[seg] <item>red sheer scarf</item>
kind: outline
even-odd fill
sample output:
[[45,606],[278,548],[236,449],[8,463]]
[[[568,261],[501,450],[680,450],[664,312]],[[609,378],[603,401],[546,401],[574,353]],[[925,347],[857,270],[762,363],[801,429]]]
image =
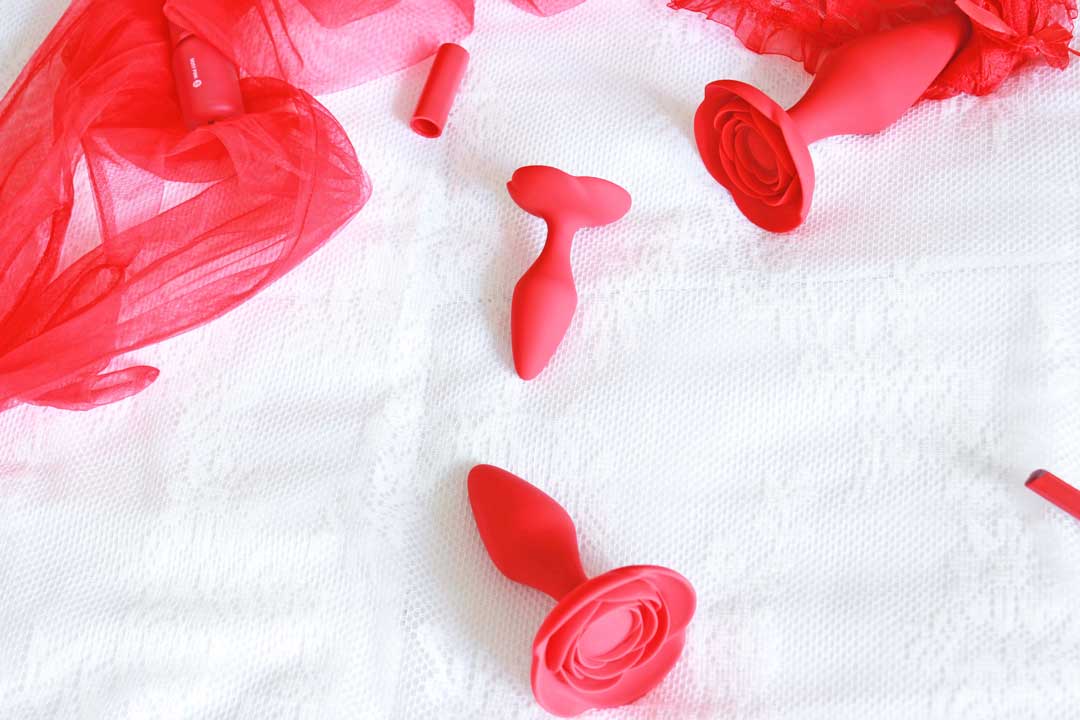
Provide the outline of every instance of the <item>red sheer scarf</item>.
[[[237,306],[297,265],[341,228],[366,202],[372,189],[341,126],[309,93],[342,88],[410,64],[430,54],[440,42],[457,39],[472,29],[472,0],[171,0],[163,6],[161,0],[75,0],[0,103],[0,222],[6,231],[0,242],[0,411],[23,402],[83,410],[140,392],[158,376],[152,367],[116,367],[118,356],[203,324]],[[215,44],[240,66],[246,114],[190,132],[183,126],[171,71],[167,18]],[[94,202],[99,228],[98,237],[75,237],[68,225],[76,202]],[[75,171],[85,161],[93,196],[75,198]]]

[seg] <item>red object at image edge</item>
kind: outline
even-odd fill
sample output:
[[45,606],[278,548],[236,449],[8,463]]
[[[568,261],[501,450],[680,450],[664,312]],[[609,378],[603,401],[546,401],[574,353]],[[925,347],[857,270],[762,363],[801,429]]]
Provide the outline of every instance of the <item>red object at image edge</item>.
[[1040,469],[1034,472],[1025,483],[1027,487],[1061,509],[1080,520],[1080,491],[1070,485],[1048,471]]
[[535,699],[547,712],[568,718],[589,709],[616,707],[636,701],[659,685],[675,665],[685,644],[685,630],[695,612],[696,596],[691,585],[681,574],[663,567],[643,565],[622,567],[588,580],[580,563],[576,528],[566,511],[553,499],[519,477],[491,465],[479,465],[468,474],[468,495],[481,540],[497,568],[510,579],[543,591],[558,602],[542,624],[534,639],[531,679]]

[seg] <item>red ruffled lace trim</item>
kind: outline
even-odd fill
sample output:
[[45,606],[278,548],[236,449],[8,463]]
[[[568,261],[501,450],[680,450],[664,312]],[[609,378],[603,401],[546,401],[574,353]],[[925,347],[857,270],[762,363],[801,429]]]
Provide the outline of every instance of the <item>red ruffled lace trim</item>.
[[670,0],[669,7],[703,13],[713,20],[729,27],[746,47],[758,53],[784,55],[800,62],[810,72],[815,72],[826,52],[856,37],[958,9],[970,18],[973,31],[967,42],[926,93],[927,98],[943,98],[962,93],[981,95],[994,91],[1005,79],[1030,62],[1040,60],[1053,67],[1064,68],[1068,62],[1077,6],[1074,0],[933,0]]

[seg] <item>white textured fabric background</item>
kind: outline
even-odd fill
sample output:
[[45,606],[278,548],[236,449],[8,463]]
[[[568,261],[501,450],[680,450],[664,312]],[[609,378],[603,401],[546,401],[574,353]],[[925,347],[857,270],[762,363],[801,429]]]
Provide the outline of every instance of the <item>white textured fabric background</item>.
[[[347,127],[376,191],[356,222],[297,271],[250,303],[208,327],[134,355],[162,370],[161,380],[135,399],[87,414],[24,407],[0,415],[0,718],[297,719],[542,718],[529,690],[530,640],[551,603],[501,577],[485,555],[467,509],[464,478],[472,464],[488,461],[520,474],[561,500],[577,520],[590,573],[637,562],[668,565],[693,580],[701,601],[682,662],[659,689],[634,706],[593,717],[766,720],[1076,720],[1080,706],[1080,524],[1022,488],[1037,465],[1080,480],[1080,69],[1031,71],[991,97],[923,104],[879,136],[826,140],[813,148],[820,181],[811,220],[793,235],[771,236],[750,226],[703,169],[691,140],[691,118],[705,83],[723,76],[751,81],[787,104],[809,83],[797,64],[743,50],[726,30],[652,0],[593,0],[555,19],[535,18],[502,0],[479,0],[471,70],[443,139],[421,140],[404,126],[428,64],[325,99]],[[574,254],[581,297],[578,315],[554,363],[532,384],[511,371],[508,330],[511,288],[540,248],[543,224],[517,210],[502,187],[515,167],[534,162],[609,178],[631,189],[636,206],[622,223],[581,235]],[[62,11],[64,0],[2,0],[0,78],[5,88]]]

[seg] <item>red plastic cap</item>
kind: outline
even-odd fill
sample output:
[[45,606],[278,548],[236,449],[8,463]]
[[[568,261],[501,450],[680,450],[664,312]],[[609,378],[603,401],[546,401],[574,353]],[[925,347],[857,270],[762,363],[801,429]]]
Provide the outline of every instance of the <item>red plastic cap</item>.
[[1080,491],[1046,470],[1035,470],[1025,484],[1030,489],[1072,516],[1080,520]]
[[469,60],[469,54],[462,46],[452,43],[442,44],[438,51],[410,123],[411,129],[419,135],[430,138],[436,138],[441,136],[450,111],[463,79]]
[[169,26],[171,45],[175,49],[181,42],[194,34],[193,32],[182,27],[170,21]]

